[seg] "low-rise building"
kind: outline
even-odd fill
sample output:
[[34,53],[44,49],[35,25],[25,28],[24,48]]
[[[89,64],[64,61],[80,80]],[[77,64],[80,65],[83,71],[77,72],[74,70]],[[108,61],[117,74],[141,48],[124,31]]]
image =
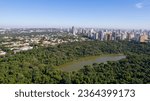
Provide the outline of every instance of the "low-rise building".
[[0,56],[5,56],[6,54],[7,53],[1,50],[0,51]]
[[14,50],[15,55],[17,52],[25,51],[33,49],[33,47],[29,46],[25,46]]

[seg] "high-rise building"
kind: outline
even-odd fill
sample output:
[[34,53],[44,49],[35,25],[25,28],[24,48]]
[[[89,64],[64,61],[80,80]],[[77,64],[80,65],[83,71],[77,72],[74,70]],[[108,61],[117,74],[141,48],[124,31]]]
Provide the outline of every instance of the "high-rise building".
[[134,33],[127,33],[127,37],[128,41],[132,41],[130,40],[134,39],[135,35]]
[[92,29],[91,28],[90,33],[95,33],[94,29]]
[[136,34],[134,40],[138,42],[140,41],[141,34],[140,36],[140,34]]
[[143,43],[147,42],[148,40],[148,35],[144,34],[145,35],[141,35],[140,38],[140,42]]
[[112,35],[111,32],[105,32],[104,40],[106,41],[110,41],[112,39]]
[[117,34],[116,36],[116,32],[112,32],[112,40],[116,40]]
[[104,32],[103,31],[99,31],[99,38],[102,42],[104,39]]
[[76,35],[76,30],[74,26],[72,28],[72,34],[75,35]]
[[98,40],[98,33],[93,33],[93,39]]
[[127,37],[127,33],[121,33],[121,40],[125,40]]

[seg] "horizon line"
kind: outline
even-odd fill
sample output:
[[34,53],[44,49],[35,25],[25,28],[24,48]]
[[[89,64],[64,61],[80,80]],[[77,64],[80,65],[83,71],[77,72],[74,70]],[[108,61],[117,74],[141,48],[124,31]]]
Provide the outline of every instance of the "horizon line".
[[77,28],[85,28],[89,29],[87,28],[92,29],[90,28],[97,29],[116,29],[129,30],[150,30],[150,28],[119,28],[115,27],[117,28],[113,27],[115,28],[111,27],[93,27],[95,26],[91,27],[93,26],[86,27],[88,26],[82,27],[84,26],[75,26],[74,25],[72,26],[42,26],[44,27],[38,26],[31,26],[33,27],[29,26],[21,26],[23,27],[15,26],[17,27],[13,26],[14,27],[10,26],[7,26],[3,27],[5,26],[0,26],[0,29],[29,29],[36,28],[34,29],[39,28],[44,28],[42,29],[47,28],[61,28],[59,29],[63,28],[61,29],[65,28],[63,29],[68,28],[72,28],[73,27],[74,26],[74,27]]

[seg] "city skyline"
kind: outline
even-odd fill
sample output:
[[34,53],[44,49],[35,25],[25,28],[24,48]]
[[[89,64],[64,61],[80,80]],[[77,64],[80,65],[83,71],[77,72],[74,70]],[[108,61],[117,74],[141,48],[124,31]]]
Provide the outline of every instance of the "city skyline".
[[148,12],[150,9],[150,0],[1,0],[0,5],[0,10],[1,14],[0,21],[0,28],[3,27],[18,27],[16,28],[25,27],[68,27],[74,26],[79,27],[88,27],[107,28],[111,28],[132,29],[150,29],[150,15]]

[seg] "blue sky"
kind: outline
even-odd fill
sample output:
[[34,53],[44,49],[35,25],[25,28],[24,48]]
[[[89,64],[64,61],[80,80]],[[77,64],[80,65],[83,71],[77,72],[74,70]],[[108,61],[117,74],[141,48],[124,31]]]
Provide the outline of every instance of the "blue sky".
[[150,0],[0,0],[0,27],[68,27],[72,26],[81,27],[90,27],[109,28],[123,28],[144,29],[150,29]]

